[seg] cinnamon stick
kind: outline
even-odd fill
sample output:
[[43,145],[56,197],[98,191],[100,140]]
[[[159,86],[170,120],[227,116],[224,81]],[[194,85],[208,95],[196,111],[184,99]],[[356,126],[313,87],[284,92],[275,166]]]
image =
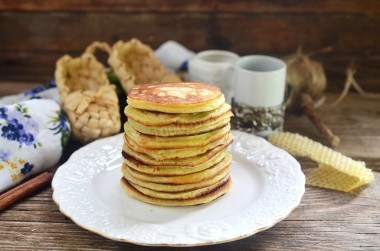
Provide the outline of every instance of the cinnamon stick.
[[49,172],[45,172],[28,181],[4,193],[4,194],[0,195],[0,211],[2,211],[3,210],[17,201],[30,194],[51,181],[53,177],[53,174]]
[[308,94],[304,93],[299,93],[298,96],[300,105],[303,110],[304,113],[306,114],[316,127],[320,133],[326,137],[329,142],[331,146],[336,146],[339,144],[340,140],[338,136],[334,135],[332,131],[328,128],[328,126],[321,121],[316,115],[314,112],[312,99]]

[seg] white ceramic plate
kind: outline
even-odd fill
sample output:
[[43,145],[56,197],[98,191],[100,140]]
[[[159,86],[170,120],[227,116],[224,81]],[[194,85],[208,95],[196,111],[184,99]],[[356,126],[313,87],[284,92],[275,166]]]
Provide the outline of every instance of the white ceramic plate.
[[298,162],[286,152],[272,145],[262,138],[238,131],[234,131],[235,142],[230,146],[230,151],[233,157],[231,172],[233,187],[223,196],[208,204],[188,207],[161,207],[141,202],[127,195],[120,186],[121,170],[121,152],[123,140],[122,134],[99,140],[85,146],[74,153],[66,163],[59,167],[52,182],[54,200],[60,208],[61,212],[83,228],[111,239],[145,245],[186,246],[206,245],[227,242],[247,237],[272,226],[286,217],[298,206],[305,190],[305,177],[301,170]]

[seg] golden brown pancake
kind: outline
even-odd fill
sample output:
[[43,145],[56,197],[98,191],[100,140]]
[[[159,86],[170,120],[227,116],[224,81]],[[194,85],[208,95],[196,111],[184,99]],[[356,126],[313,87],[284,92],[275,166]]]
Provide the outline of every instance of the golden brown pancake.
[[128,94],[127,103],[133,107],[146,110],[163,112],[168,113],[190,113],[210,111],[218,108],[224,104],[225,102],[224,96],[218,87],[202,83],[190,82],[179,82],[177,83],[169,83],[149,84],[141,86],[138,88],[132,88]]
[[231,110],[231,105],[225,103],[217,109],[205,112],[193,113],[165,113],[161,112],[138,109],[131,106],[126,106],[124,112],[127,117],[141,124],[148,126],[160,126],[172,124],[184,124],[195,123],[200,122],[219,117],[227,112]]
[[125,192],[131,196],[141,201],[157,205],[164,206],[188,206],[201,204],[210,202],[214,200],[227,192],[232,185],[231,179],[229,179],[224,183],[218,187],[211,191],[207,193],[197,197],[189,199],[161,199],[148,196],[136,190],[125,178],[121,178],[121,185]]
[[205,146],[215,141],[220,139],[228,134],[230,130],[230,123],[226,126],[216,130],[206,133],[199,134],[197,135],[168,137],[162,136],[157,136],[145,134],[141,133],[137,131],[131,126],[129,122],[124,123],[124,129],[125,133],[130,140],[134,142],[138,145],[150,149],[167,149],[197,147]]
[[123,154],[123,159],[126,164],[132,168],[142,173],[154,175],[159,176],[169,176],[182,175],[200,171],[207,169],[223,160],[227,152],[226,148],[216,154],[208,160],[198,165],[192,166],[153,166],[147,165],[141,162],[126,154]]
[[162,126],[147,126],[139,123],[131,119],[128,120],[129,125],[133,127],[137,131],[145,134],[159,136],[186,136],[195,135],[208,132],[219,129],[226,126],[230,123],[230,118],[234,114],[230,111],[229,111],[217,118],[213,118],[205,121],[195,123],[187,124],[173,124]]
[[146,174],[141,173],[129,167],[123,162],[122,169],[122,173],[127,172],[135,178],[144,181],[157,183],[174,184],[188,184],[201,182],[210,179],[226,169],[226,168],[230,168],[232,158],[229,153],[225,158],[225,160],[220,162],[213,166],[205,170],[194,173],[178,176],[158,176]]
[[137,152],[143,153],[158,161],[173,159],[181,159],[194,157],[203,154],[209,150],[214,148],[220,145],[224,145],[228,141],[229,137],[232,137],[232,134],[228,134],[221,138],[204,146],[184,148],[164,149],[151,149],[142,147],[138,145],[134,142],[124,133],[124,144],[127,144],[129,148]]
[[135,184],[129,180],[128,181],[135,189],[144,194],[151,197],[163,199],[189,199],[201,196],[203,194],[207,193],[223,184],[224,183],[228,180],[229,176],[226,176],[223,180],[219,181],[214,184],[205,187],[193,189],[193,190],[178,192],[167,192],[157,191],[147,188]]
[[200,155],[194,157],[181,159],[173,159],[158,161],[152,158],[146,154],[136,152],[129,147],[125,144],[123,144],[123,154],[126,154],[148,165],[159,166],[194,166],[199,165],[205,162],[210,159],[219,152],[228,147],[232,143],[233,139],[232,137],[229,137],[228,141],[223,145],[214,148]]
[[143,181],[136,178],[131,175],[127,170],[127,168],[123,168],[122,171],[123,171],[123,175],[127,180],[133,184],[136,184],[142,187],[144,187],[152,190],[166,192],[180,192],[189,191],[209,186],[214,184],[224,179],[229,177],[230,168],[227,168],[213,177],[207,180],[196,183],[184,184],[172,184],[158,183]]

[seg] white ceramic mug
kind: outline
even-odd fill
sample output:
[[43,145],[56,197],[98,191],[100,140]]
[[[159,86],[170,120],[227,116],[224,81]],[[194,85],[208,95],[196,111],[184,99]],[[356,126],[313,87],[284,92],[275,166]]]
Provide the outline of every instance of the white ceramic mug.
[[211,84],[220,87],[225,97],[227,103],[231,103],[231,99],[233,95],[232,80],[234,69],[234,63],[238,60],[239,56],[233,52],[220,50],[208,50],[206,51],[199,52],[196,56],[189,60],[188,67],[189,72],[187,80],[195,82],[201,82]]
[[235,62],[235,67],[233,77],[233,87],[234,99],[236,102],[243,103],[252,107],[273,107],[281,105],[283,103],[286,83],[286,63],[279,59],[274,57],[259,55],[250,55],[242,57]]

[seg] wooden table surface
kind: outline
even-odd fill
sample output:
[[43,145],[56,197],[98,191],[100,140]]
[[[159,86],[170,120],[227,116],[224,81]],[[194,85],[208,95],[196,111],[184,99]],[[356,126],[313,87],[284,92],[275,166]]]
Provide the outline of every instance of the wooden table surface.
[[[380,101],[365,99],[354,93],[350,93],[341,104],[334,108],[322,107],[316,112],[320,117],[341,139],[341,144],[335,149],[355,159],[365,161],[368,167],[375,171],[375,180],[369,185],[358,189],[351,193],[346,193],[306,186],[306,191],[300,205],[285,219],[269,229],[241,240],[214,246],[192,247],[182,248],[188,250],[237,250],[265,249],[272,250],[292,249],[315,250],[325,249],[334,250],[380,250]],[[51,187],[47,186],[13,205],[9,208],[0,213],[0,250],[19,250],[24,248],[43,249],[87,249],[91,250],[104,249],[148,250],[153,248],[110,240],[83,229],[61,214],[57,206],[53,201]],[[327,142],[317,131],[306,117],[287,114],[286,119],[285,130],[302,134],[326,144]],[[311,161],[303,158],[298,158],[304,173],[309,174],[317,165]],[[0,84],[0,96],[18,91],[7,88],[10,83]],[[333,94],[328,94],[328,101],[337,97]]]

